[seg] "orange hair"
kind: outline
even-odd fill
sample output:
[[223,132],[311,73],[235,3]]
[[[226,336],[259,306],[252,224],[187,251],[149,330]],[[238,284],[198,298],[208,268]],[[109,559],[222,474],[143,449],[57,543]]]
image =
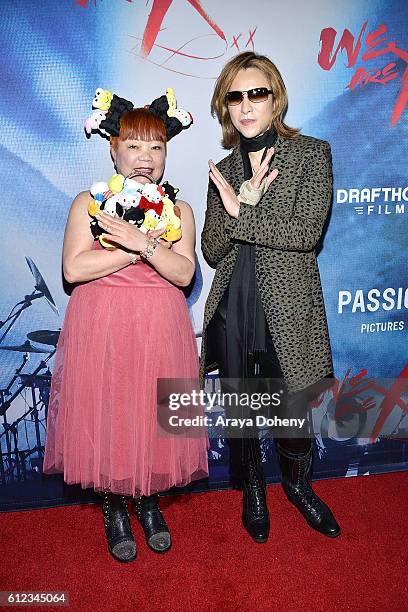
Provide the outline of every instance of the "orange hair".
[[152,113],[146,108],[137,108],[123,114],[120,119],[120,132],[118,137],[114,136],[110,137],[111,146],[113,150],[117,149],[119,141],[124,141],[130,139],[148,141],[157,141],[167,143],[166,129],[163,121]]

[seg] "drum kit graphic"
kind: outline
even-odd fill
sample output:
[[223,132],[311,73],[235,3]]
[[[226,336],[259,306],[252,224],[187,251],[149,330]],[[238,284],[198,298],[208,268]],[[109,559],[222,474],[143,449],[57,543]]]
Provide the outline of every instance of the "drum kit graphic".
[[[58,309],[46,284],[38,268],[29,256],[25,258],[35,282],[33,292],[14,305],[6,319],[0,322],[0,351],[8,351],[21,354],[21,361],[10,381],[5,388],[0,389],[0,486],[30,480],[42,473],[45,437],[46,422],[51,380],[51,373],[49,363],[55,352],[60,332],[53,330],[37,330],[27,333],[27,339],[21,344],[3,344],[4,339],[24,311],[32,305],[34,300],[44,298],[54,312],[58,316]],[[42,359],[32,372],[24,371],[30,362],[30,354],[42,355]]]

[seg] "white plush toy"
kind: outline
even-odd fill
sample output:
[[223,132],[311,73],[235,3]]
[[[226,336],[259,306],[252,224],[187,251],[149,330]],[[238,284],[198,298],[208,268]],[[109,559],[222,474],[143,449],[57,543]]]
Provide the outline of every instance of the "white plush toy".
[[142,195],[150,202],[157,204],[162,200],[165,195],[165,192],[162,186],[154,184],[144,184]]
[[108,185],[108,183],[101,181],[92,184],[91,189],[90,187],[90,192],[92,196],[97,202],[101,203],[109,196],[110,192]]
[[85,130],[87,134],[91,134],[93,130],[99,130],[99,132],[107,136],[110,135],[104,129],[100,128],[100,125],[103,120],[106,119],[106,112],[98,109],[93,111],[91,115],[86,119],[84,124]]

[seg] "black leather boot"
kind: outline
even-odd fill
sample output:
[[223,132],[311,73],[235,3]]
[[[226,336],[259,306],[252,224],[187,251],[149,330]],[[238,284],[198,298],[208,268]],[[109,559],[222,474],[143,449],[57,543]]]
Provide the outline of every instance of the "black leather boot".
[[255,542],[260,543],[265,543],[268,539],[270,527],[269,513],[267,505],[266,492],[266,485],[261,465],[255,465],[251,462],[248,468],[248,477],[243,480],[243,504],[242,519],[243,525]]
[[277,441],[278,456],[282,474],[282,486],[289,500],[301,513],[312,528],[325,535],[333,538],[340,535],[340,528],[328,506],[315,494],[311,487],[311,483],[313,456],[312,446],[306,453],[299,453],[291,452],[283,448],[281,444]]
[[128,562],[133,561],[136,557],[136,545],[131,530],[127,500],[125,496],[116,495],[105,491],[102,495],[102,504],[104,519],[105,530],[107,538],[109,550],[116,559],[122,562]]
[[169,530],[165,520],[158,506],[158,495],[154,494],[149,496],[143,496],[135,501],[137,517],[143,528],[148,546],[153,550],[160,553],[168,551],[171,546],[171,538]]

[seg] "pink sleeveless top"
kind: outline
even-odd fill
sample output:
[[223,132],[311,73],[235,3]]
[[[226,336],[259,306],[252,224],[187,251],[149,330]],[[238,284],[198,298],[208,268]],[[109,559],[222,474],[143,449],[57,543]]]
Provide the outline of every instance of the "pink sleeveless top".
[[[158,273],[152,265],[142,260],[138,260],[136,264],[131,264],[118,271],[97,279],[90,281],[85,285],[112,287],[133,287],[168,288],[180,290],[174,285]],[[92,246],[92,250],[101,250],[103,249],[98,240],[95,240]]]

